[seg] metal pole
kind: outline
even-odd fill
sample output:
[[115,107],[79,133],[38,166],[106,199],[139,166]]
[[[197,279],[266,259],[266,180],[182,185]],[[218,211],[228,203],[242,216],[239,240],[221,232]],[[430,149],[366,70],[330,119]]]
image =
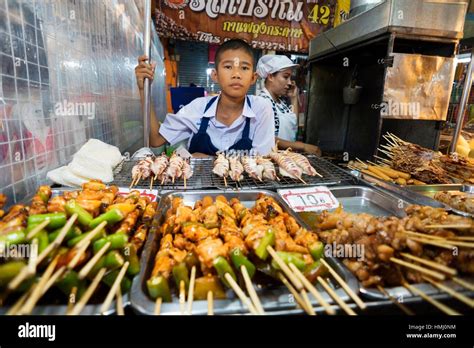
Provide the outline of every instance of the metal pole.
[[465,110],[468,100],[470,93],[472,82],[472,74],[474,54],[474,48],[471,52],[471,60],[469,63],[467,73],[464,84],[463,89],[461,100],[458,111],[455,131],[453,137],[452,141],[449,148],[449,153],[455,152],[457,143],[462,129],[464,117]]
[[[151,93],[150,88],[150,82],[148,78],[144,78],[144,97],[143,120],[143,133],[144,147],[149,147],[150,123],[150,97]],[[144,54],[148,56],[149,60],[147,61],[150,62],[151,60],[151,0],[145,0],[144,15],[144,31],[143,35],[144,39]]]

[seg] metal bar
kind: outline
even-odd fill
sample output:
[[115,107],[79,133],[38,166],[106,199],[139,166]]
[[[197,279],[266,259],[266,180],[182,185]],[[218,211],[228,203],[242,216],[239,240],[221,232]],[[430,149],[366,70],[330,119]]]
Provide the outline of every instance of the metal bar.
[[449,148],[449,153],[455,152],[457,143],[462,129],[464,118],[465,109],[467,104],[470,93],[472,82],[472,75],[474,52],[474,48],[471,52],[471,60],[468,66],[467,74],[464,83],[462,95],[457,116],[456,126],[452,141]]
[[[150,99],[151,93],[150,86],[150,82],[148,78],[144,78],[144,97],[143,120],[143,139],[144,147],[149,147],[150,121]],[[148,56],[149,60],[147,61],[150,62],[151,60],[151,0],[144,0],[144,31],[143,35],[144,39],[144,54]]]

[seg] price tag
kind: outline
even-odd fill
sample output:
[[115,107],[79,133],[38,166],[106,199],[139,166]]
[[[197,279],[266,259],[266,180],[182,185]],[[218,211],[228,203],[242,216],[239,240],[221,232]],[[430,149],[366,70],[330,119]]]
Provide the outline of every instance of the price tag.
[[324,186],[318,186],[316,187],[310,187],[291,189],[286,189],[278,190],[278,193],[295,212],[299,212],[310,211],[314,212],[334,209],[339,207],[339,202],[329,189]]
[[155,202],[157,198],[158,194],[158,190],[154,189],[151,190],[147,189],[142,189],[136,188],[132,189],[124,188],[120,187],[119,190],[118,195],[127,195],[132,191],[139,191],[140,193],[140,195],[146,196],[150,198],[152,202]]

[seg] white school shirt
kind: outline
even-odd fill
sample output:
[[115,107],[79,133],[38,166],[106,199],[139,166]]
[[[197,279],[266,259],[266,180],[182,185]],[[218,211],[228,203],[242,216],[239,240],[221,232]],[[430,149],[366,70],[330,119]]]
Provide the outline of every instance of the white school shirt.
[[216,111],[220,96],[219,96],[205,113],[204,112],[206,105],[213,97],[205,97],[197,98],[185,106],[176,114],[168,114],[159,129],[159,133],[172,145],[173,145],[188,138],[188,149],[190,144],[192,136],[198,132],[201,122],[201,117],[206,117],[210,118],[207,131],[212,143],[218,150],[223,151],[228,149],[241,139],[245,123],[246,118],[250,118],[250,126],[249,137],[252,141],[252,149],[261,155],[265,155],[269,154],[275,144],[274,129],[274,119],[272,105],[268,100],[258,96],[249,95],[251,106],[250,108],[246,99],[242,114],[229,127],[216,120]]
[[267,89],[263,88],[259,95],[267,99],[271,102],[274,115],[275,129],[275,136],[284,140],[290,141],[292,142],[296,141],[297,129],[297,118],[295,113],[291,110],[283,99],[281,99],[274,101],[271,95]]

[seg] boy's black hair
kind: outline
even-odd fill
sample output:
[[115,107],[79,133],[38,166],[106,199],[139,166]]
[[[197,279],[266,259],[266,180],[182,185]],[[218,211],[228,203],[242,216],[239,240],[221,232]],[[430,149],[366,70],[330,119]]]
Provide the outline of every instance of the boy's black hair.
[[229,50],[239,50],[239,49],[243,50],[247,53],[252,57],[252,66],[255,66],[255,60],[253,51],[250,45],[243,40],[239,39],[232,39],[225,42],[221,45],[218,48],[216,52],[215,59],[215,65],[216,69],[217,69],[222,53]]

